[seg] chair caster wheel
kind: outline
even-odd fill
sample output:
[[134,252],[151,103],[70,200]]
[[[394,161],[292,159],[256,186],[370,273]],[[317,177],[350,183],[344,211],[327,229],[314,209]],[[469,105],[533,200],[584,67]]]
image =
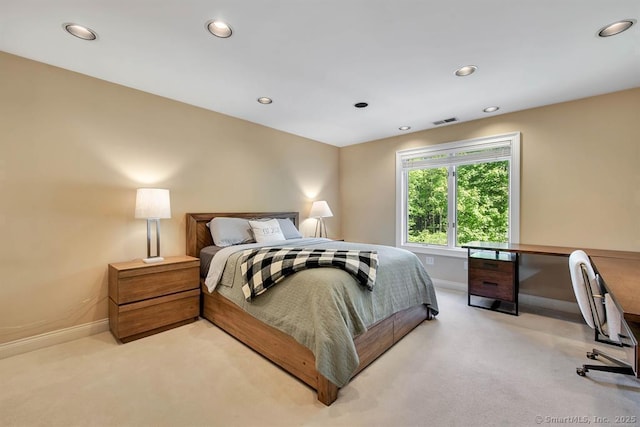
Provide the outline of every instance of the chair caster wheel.
[[576,368],[576,371],[577,375],[582,376],[582,377],[586,376],[586,372],[587,372],[585,368]]
[[596,354],[592,352],[587,352],[586,356],[588,356],[586,357],[592,360],[597,360],[597,354]]

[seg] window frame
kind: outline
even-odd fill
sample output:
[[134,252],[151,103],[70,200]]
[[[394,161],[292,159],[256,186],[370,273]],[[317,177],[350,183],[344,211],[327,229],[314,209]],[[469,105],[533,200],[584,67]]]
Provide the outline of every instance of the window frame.
[[[519,220],[520,216],[520,131],[511,133],[451,142],[416,148],[396,151],[396,246],[405,249],[418,253],[458,257],[467,257],[467,250],[455,246],[456,234],[454,227],[457,223],[456,210],[456,197],[457,187],[456,178],[449,175],[448,180],[448,226],[447,230],[448,242],[447,246],[428,244],[411,243],[407,242],[408,207],[408,193],[407,170],[403,166],[403,160],[434,154],[440,152],[459,152],[486,147],[495,147],[497,144],[510,147],[509,166],[509,243],[518,243],[520,236]],[[450,167],[454,162],[445,164]],[[492,160],[488,155],[486,160]]]

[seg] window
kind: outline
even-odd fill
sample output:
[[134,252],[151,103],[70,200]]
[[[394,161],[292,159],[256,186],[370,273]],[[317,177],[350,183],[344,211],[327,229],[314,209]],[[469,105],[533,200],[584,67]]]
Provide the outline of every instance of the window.
[[396,153],[397,193],[397,245],[413,251],[445,255],[466,256],[466,252],[459,246],[472,241],[519,242],[519,214],[520,140],[519,133],[508,134],[400,151]]

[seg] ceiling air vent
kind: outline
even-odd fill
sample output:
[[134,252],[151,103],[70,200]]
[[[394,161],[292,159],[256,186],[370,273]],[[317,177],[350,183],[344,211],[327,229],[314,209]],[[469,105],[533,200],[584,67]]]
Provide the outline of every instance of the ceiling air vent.
[[448,123],[450,123],[458,121],[458,119],[454,117],[450,118],[433,122],[434,125],[440,125]]

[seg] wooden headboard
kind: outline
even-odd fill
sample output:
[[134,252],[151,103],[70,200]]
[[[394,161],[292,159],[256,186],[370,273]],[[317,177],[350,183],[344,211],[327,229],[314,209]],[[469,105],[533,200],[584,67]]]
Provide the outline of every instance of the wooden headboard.
[[229,217],[253,219],[268,218],[287,218],[291,220],[298,229],[299,227],[299,212],[261,212],[257,213],[186,213],[186,254],[195,257],[199,257],[200,251],[204,247],[214,245],[209,228],[205,225],[215,217]]

